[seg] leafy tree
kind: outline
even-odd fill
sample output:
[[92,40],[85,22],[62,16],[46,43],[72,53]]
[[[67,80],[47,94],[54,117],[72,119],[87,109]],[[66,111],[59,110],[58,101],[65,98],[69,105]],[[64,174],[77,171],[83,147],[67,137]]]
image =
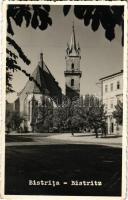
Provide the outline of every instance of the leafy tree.
[[85,95],[85,98],[83,103],[83,105],[79,99],[78,99],[74,101],[70,101],[66,104],[53,108],[53,105],[48,101],[42,102],[40,105],[36,104],[36,100],[33,106],[32,125],[34,127],[33,131],[34,131],[36,127],[36,131],[38,130],[42,131],[47,129],[48,131],[50,128],[54,128],[56,127],[58,132],[61,132],[66,129],[71,132],[78,131],[84,128],[94,129],[95,133],[96,133],[96,137],[98,137],[98,129],[100,128],[103,130],[105,126],[106,122],[106,116],[104,110],[104,106],[100,100],[96,97],[93,95]]
[[[123,21],[124,15],[124,7],[122,6],[111,6],[101,5],[103,6],[95,5],[74,5],[74,15],[79,19],[84,21],[84,25],[87,26],[91,25],[91,27],[93,31],[97,31],[100,25],[101,24],[105,31],[105,36],[108,40],[112,41],[115,37],[115,29],[116,25],[119,25],[121,27],[122,31],[122,46],[123,44],[123,38],[124,32],[123,34],[124,24],[124,19]],[[66,5],[63,7],[63,11],[65,16],[69,13],[71,6],[72,5]]]
[[92,129],[94,129],[96,136],[97,138],[98,136],[98,130],[99,128],[103,129],[102,128],[105,123],[106,117],[104,110],[104,106],[99,98],[98,98],[93,95],[85,95],[85,99],[83,103],[83,106],[77,107],[76,113],[77,112],[83,120],[84,127]]
[[11,72],[7,69],[6,72],[6,92],[9,93],[15,92],[14,91],[12,87],[12,83],[11,85],[12,78],[13,76]]
[[12,113],[11,111],[10,117],[9,115],[8,121],[6,125],[9,129],[11,128],[13,130],[17,130],[18,131],[22,122],[24,119],[21,115],[20,117],[20,114],[17,112],[13,111]]
[[122,125],[123,121],[123,103],[120,101],[118,101],[116,106],[115,107],[115,111],[113,112],[113,116],[116,120],[117,124]]
[[63,131],[67,126],[68,129],[69,120],[69,116],[70,118],[69,113],[69,104],[65,105],[59,106],[54,109],[53,118],[53,125],[58,128],[59,131]]
[[67,105],[60,108],[56,108],[56,111],[54,115],[54,120],[56,120],[56,124],[58,124],[58,127],[64,126],[65,125],[68,129],[70,131],[79,131],[84,128],[93,129],[94,129],[95,133],[96,133],[96,137],[98,137],[98,129],[101,128],[104,132],[105,130],[106,120],[106,116],[104,110],[104,106],[100,100],[96,97],[93,95],[85,95],[85,98],[83,104],[82,103],[80,99],[75,100],[70,102]]
[[51,103],[48,99],[44,99],[44,97],[42,97],[42,102],[40,103],[38,103],[38,100],[37,102],[35,98],[33,95],[32,104],[33,104],[32,107],[33,108],[32,113],[32,119],[31,123],[33,131],[33,132],[38,131],[38,132],[41,131],[41,132],[44,131],[49,131],[49,128],[52,127],[53,121],[52,123],[53,117],[53,108],[52,101]]
[[100,128],[103,130],[105,126],[106,122],[105,123],[106,118],[104,110],[104,106],[100,100],[96,97],[93,95],[86,95],[83,103],[82,104],[81,99],[78,99],[70,102],[64,106],[56,108],[55,112],[54,113],[54,121],[56,122],[56,126],[58,127],[62,127],[65,125],[68,129],[68,131],[79,131],[84,128],[93,129],[94,129],[95,133],[96,133],[96,137],[98,137],[98,129]]

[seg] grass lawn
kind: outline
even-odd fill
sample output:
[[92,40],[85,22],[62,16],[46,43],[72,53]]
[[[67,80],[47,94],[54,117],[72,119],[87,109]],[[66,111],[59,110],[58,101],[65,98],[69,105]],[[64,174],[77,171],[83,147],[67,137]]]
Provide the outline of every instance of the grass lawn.
[[[6,154],[5,187],[5,193],[8,194],[37,195],[76,195],[95,196],[93,195],[102,196],[121,196],[121,168],[122,152],[121,148],[115,148],[103,146],[93,145],[65,144],[61,145],[21,146],[16,146],[6,147]],[[84,186],[70,186],[70,184],[55,187],[49,186],[28,186],[28,179],[35,180],[54,180],[62,182],[66,180],[69,184],[71,180],[88,181],[93,180],[102,181],[103,186],[99,187],[93,186],[94,187]]]

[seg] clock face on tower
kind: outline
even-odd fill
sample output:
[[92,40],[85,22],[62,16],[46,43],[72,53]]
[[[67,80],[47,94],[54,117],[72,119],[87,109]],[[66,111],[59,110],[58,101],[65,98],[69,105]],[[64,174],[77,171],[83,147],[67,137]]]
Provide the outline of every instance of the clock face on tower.
[[66,96],[70,98],[70,99],[77,98],[79,97],[80,93],[80,80],[82,73],[80,70],[80,58],[81,60],[80,52],[80,48],[79,44],[80,43],[76,44],[76,40],[75,35],[74,25],[73,24],[72,31],[72,32],[70,44],[67,44],[66,55],[65,60],[66,58],[66,71],[64,72],[65,78],[65,90]]

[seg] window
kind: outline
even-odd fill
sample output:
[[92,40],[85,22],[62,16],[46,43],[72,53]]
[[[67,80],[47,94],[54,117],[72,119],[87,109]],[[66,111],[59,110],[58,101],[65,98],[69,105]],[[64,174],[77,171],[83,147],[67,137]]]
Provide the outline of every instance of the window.
[[71,79],[71,86],[74,86],[74,79]]
[[73,62],[71,66],[72,70],[74,70],[74,64]]
[[113,84],[112,82],[110,86],[111,90],[112,92],[113,90]]
[[117,81],[117,89],[120,89],[120,83],[121,82]]
[[106,84],[105,86],[105,92],[109,91],[108,90],[108,88]]

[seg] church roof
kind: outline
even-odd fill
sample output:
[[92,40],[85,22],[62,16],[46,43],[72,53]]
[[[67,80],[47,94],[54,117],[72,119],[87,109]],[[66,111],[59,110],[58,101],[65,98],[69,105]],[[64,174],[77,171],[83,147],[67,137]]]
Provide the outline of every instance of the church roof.
[[58,84],[58,83],[53,76],[47,66],[44,62],[41,54],[41,58],[40,61],[31,76],[33,77],[33,80],[28,80],[28,81],[23,89],[19,94],[19,96],[23,94],[24,93],[42,94],[49,95],[47,96],[53,97],[57,96],[57,97],[62,95],[61,89]]

